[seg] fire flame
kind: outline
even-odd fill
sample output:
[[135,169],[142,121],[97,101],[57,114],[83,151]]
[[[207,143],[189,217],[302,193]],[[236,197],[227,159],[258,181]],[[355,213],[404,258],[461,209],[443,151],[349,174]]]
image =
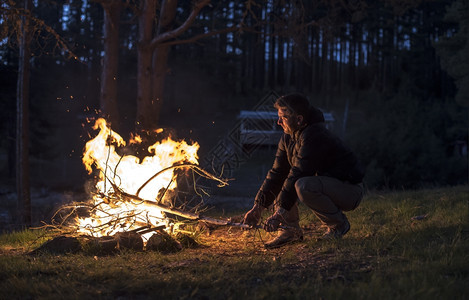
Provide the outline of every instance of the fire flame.
[[[170,195],[177,187],[174,170],[170,168],[149,181],[155,174],[169,167],[182,163],[198,164],[197,152],[200,146],[196,143],[190,145],[183,141],[175,141],[170,138],[157,142],[148,148],[149,156],[144,157],[141,161],[138,157],[131,155],[119,155],[116,151],[116,147],[126,146],[126,143],[121,136],[110,128],[104,119],[100,118],[95,123],[93,130],[100,130],[95,138],[87,142],[82,160],[90,175],[94,168],[99,171],[99,179],[96,185],[98,191],[91,201],[94,208],[89,217],[77,219],[78,232],[98,236],[107,236],[120,232],[132,230],[146,225],[155,226],[164,225],[169,226],[168,220],[159,208],[148,204],[147,201],[116,201],[116,186],[120,191],[133,195],[137,195],[141,198],[151,202],[166,201],[159,191],[166,191],[165,195]],[[131,143],[141,142],[140,137],[132,136]]]

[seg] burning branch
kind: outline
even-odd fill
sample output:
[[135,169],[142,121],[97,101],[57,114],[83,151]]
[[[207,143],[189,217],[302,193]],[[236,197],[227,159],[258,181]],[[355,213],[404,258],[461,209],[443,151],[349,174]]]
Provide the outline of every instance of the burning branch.
[[[181,208],[187,204],[176,207],[175,203],[178,198],[177,182],[176,177],[181,174],[173,172],[178,169],[186,169],[192,171],[195,190],[197,194],[194,174],[217,182],[219,187],[227,186],[227,180],[215,176],[198,166],[197,158],[198,143],[190,145],[183,141],[178,142],[168,139],[156,143],[148,148],[148,153],[153,154],[142,159],[129,155],[120,156],[115,150],[116,146],[125,146],[125,141],[114,131],[109,127],[104,119],[98,119],[93,128],[100,129],[98,135],[86,144],[83,161],[90,174],[94,168],[99,170],[99,180],[96,185],[97,191],[93,197],[92,203],[80,203],[62,208],[55,214],[62,217],[62,212],[66,212],[59,224],[53,225],[57,229],[64,229],[69,232],[82,233],[93,236],[103,236],[112,235],[118,232],[132,232],[139,228],[148,227],[151,231],[162,226],[169,229],[173,228],[174,216],[193,221],[201,221],[218,225],[231,225],[235,224],[228,220],[210,218],[202,216],[197,212],[201,204],[198,204],[189,211]],[[73,215],[76,219],[69,223]]]
[[140,191],[150,182],[159,175],[164,172],[171,169],[184,168],[190,168],[196,171],[200,175],[209,179],[220,182],[219,187],[222,187],[228,185],[227,181],[219,178],[213,175],[201,168],[197,165],[192,163],[182,163],[182,164],[170,166],[159,171],[154,175],[147,180],[136,192],[136,196],[139,196]]
[[223,219],[219,219],[203,216],[197,213],[194,213],[167,206],[163,204],[148,200],[143,199],[135,195],[129,194],[121,191],[116,187],[118,192],[124,200],[127,199],[137,200],[145,204],[159,209],[164,212],[172,214],[188,219],[195,221],[203,221],[211,224],[218,225],[231,225],[235,224],[229,220]]

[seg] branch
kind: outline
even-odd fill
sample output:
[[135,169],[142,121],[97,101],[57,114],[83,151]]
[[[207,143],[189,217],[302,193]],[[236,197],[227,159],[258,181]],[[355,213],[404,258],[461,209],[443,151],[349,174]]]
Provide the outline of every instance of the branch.
[[246,224],[232,222],[230,219],[222,219],[203,216],[199,214],[185,211],[175,208],[169,207],[160,203],[157,203],[153,201],[147,200],[131,194],[125,193],[124,191],[120,190],[116,187],[113,188],[117,188],[118,193],[125,199],[126,198],[141,201],[147,205],[155,207],[159,209],[164,212],[176,215],[192,220],[201,221],[212,224],[221,226],[225,225],[226,226],[235,226],[249,229],[253,227]]
[[[138,196],[141,190],[151,181],[159,175],[164,172],[170,169],[183,168],[190,168],[194,169],[199,172],[200,175],[210,179],[218,181],[222,186],[228,185],[228,183],[224,180],[218,178],[209,173],[201,168],[197,165],[192,163],[181,163],[183,164],[169,166],[159,171],[151,177],[143,184],[139,188],[136,193],[136,196]],[[114,185],[113,188],[115,188]]]
[[[6,20],[6,26],[11,26],[12,29],[5,27],[1,33],[0,31],[0,38],[5,38],[16,33],[19,36],[19,26],[22,22],[16,18],[19,17],[24,17],[29,19],[33,23],[31,36],[36,38],[36,42],[39,43],[40,34],[42,29],[54,38],[56,42],[54,49],[58,48],[62,50],[66,53],[68,53],[67,59],[72,58],[76,60],[79,60],[77,56],[68,46],[66,41],[50,26],[46,24],[44,20],[37,18],[32,15],[31,11],[20,8],[16,8],[11,6],[2,6],[0,9],[0,17],[2,20]],[[47,36],[42,38],[43,41],[47,41]]]
[[177,40],[165,42],[161,42],[160,44],[156,45],[156,47],[177,45],[191,43],[195,42],[201,39],[225,33],[232,32],[240,30],[241,31],[248,32],[256,34],[264,34],[268,36],[280,36],[284,35],[287,36],[291,35],[291,32],[301,30],[311,26],[318,26],[318,22],[312,21],[307,23],[297,26],[292,29],[288,29],[280,31],[273,33],[266,34],[266,33],[259,30],[256,30],[249,27],[243,27],[238,25],[201,34],[195,36],[184,40]]
[[202,0],[196,3],[191,13],[182,25],[175,29],[171,31],[166,32],[155,37],[151,42],[150,47],[153,49],[157,47],[160,44],[168,40],[176,37],[180,35],[186,31],[192,25],[195,20],[201,9],[209,4],[211,0]]
[[213,36],[216,35],[236,31],[242,28],[237,26],[233,26],[231,27],[230,27],[202,34],[197,35],[191,38],[183,40],[178,40],[160,43],[160,44],[155,47],[162,46],[168,46],[182,44],[192,43],[200,39]]

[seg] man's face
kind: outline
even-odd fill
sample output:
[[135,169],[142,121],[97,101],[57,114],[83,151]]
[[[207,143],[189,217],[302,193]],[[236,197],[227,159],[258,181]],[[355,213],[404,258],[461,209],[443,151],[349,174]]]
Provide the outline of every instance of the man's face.
[[277,124],[281,126],[286,134],[292,135],[294,131],[296,131],[299,127],[299,119],[297,115],[285,108],[279,108],[278,111],[278,119]]

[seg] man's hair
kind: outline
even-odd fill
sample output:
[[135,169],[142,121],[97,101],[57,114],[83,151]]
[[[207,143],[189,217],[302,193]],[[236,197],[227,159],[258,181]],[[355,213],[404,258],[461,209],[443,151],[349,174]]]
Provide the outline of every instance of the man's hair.
[[275,109],[286,109],[298,115],[308,116],[310,105],[308,99],[304,95],[297,93],[293,93],[295,94],[290,94],[279,97],[274,104]]
[[294,93],[279,97],[274,104],[275,109],[286,109],[295,114],[304,116],[305,120],[310,124],[317,123],[321,123],[325,121],[323,113],[320,110],[313,106],[311,106],[307,98],[303,95],[298,93]]

